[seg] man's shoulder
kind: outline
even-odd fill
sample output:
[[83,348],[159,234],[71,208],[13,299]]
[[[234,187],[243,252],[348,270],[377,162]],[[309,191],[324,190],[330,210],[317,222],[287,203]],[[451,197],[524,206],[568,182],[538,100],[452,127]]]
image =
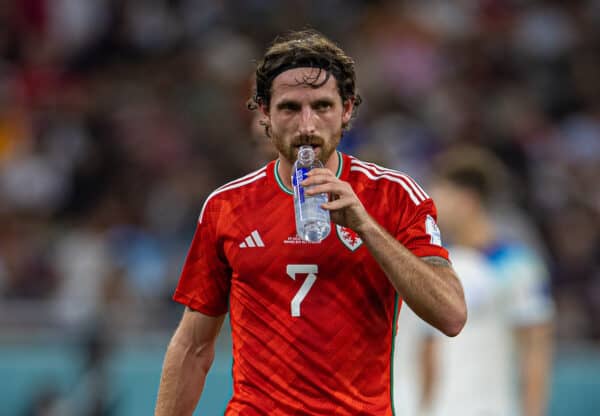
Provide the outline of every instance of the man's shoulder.
[[533,249],[529,247],[523,242],[512,240],[504,240],[498,242],[494,245],[485,251],[485,255],[492,266],[506,279],[512,281],[517,281],[529,278],[530,279],[543,281],[549,278],[547,269],[543,257]]
[[512,239],[499,239],[484,250],[484,252],[489,261],[495,264],[502,264],[525,261],[528,262],[540,261],[538,254],[524,243],[520,241]]
[[242,199],[247,195],[247,192],[251,192],[259,187],[263,188],[264,182],[267,178],[267,172],[272,163],[272,162],[250,173],[230,181],[219,187],[209,194],[204,202],[199,219],[201,221],[204,213],[208,205],[213,205],[219,202],[232,201]]
[[361,183],[368,187],[374,187],[379,191],[383,191],[387,190],[397,195],[406,196],[415,205],[419,205],[430,198],[423,188],[408,174],[399,170],[388,168],[375,163],[362,160],[352,156],[347,156],[347,163],[350,165],[349,170],[349,177],[352,182]]
[[230,181],[222,185],[213,191],[209,197],[219,194],[227,194],[229,190],[234,192],[232,193],[241,192],[263,184],[260,182],[263,181],[267,178],[268,167],[272,164],[270,163],[261,168],[238,178]]

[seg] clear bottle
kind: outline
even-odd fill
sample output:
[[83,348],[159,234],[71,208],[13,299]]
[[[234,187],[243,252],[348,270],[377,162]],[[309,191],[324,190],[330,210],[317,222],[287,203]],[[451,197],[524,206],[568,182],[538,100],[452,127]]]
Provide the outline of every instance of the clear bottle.
[[317,243],[323,241],[329,234],[331,229],[330,212],[320,207],[328,201],[328,195],[324,193],[310,196],[306,196],[304,192],[305,188],[300,185],[303,180],[307,178],[307,174],[311,169],[324,166],[315,156],[314,149],[310,146],[301,146],[298,153],[298,159],[294,164],[292,170],[292,183],[294,191],[294,201],[296,228],[299,237],[307,241]]

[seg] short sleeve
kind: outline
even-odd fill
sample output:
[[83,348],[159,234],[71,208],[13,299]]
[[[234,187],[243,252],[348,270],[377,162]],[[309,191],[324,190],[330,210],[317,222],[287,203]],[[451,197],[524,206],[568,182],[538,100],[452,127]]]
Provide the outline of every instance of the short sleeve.
[[509,316],[514,325],[519,326],[533,325],[546,322],[552,319],[554,312],[554,306],[550,292],[549,276],[543,261],[533,252],[526,248],[521,248],[514,251],[504,266],[510,270],[510,281],[511,301],[509,305]]
[[406,214],[401,216],[401,221],[394,237],[399,241],[414,254],[419,257],[435,256],[449,259],[448,252],[442,245],[441,233],[437,225],[437,212],[434,203],[432,199],[427,199],[410,209],[405,210]]
[[195,310],[211,316],[218,316],[226,313],[228,309],[228,303],[231,280],[231,272],[221,247],[217,231],[219,213],[218,204],[213,200],[209,200],[198,223],[173,299]]

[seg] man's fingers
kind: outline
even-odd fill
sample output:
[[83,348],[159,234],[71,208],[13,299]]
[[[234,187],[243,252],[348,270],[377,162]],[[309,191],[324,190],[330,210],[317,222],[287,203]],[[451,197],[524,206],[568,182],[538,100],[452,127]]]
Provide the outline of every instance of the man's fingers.
[[341,209],[351,205],[351,203],[349,200],[340,198],[333,201],[330,201],[321,205],[322,208],[328,210],[333,211]]
[[328,182],[330,183],[325,183],[311,186],[309,189],[305,189],[305,195],[314,195],[324,193],[332,193],[337,195],[341,195],[345,192],[345,187],[340,183],[334,183]]
[[311,170],[307,174],[309,177],[318,175],[335,176],[331,170],[324,168],[315,168]]
[[302,187],[303,186],[307,186],[325,183],[330,182],[337,181],[337,178],[334,176],[322,174],[316,174],[308,177],[308,178],[301,182]]

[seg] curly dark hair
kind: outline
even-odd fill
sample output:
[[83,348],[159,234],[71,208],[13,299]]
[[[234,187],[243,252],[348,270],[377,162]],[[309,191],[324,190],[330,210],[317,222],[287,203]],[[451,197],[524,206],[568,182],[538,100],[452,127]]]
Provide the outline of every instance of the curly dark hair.
[[[252,97],[248,100],[247,105],[250,110],[256,110],[261,104],[268,108],[270,103],[272,82],[278,75],[287,70],[302,67],[312,67],[320,70],[314,77],[305,78],[302,82],[314,88],[318,88],[326,83],[331,75],[336,79],[338,90],[343,103],[351,98],[354,102],[353,119],[362,99],[356,91],[356,77],[354,67],[354,61],[338,46],[318,31],[311,29],[295,31],[276,38],[273,43],[267,50],[262,60],[257,64],[256,73],[256,83]],[[326,71],[326,78],[319,82],[321,71]]]

